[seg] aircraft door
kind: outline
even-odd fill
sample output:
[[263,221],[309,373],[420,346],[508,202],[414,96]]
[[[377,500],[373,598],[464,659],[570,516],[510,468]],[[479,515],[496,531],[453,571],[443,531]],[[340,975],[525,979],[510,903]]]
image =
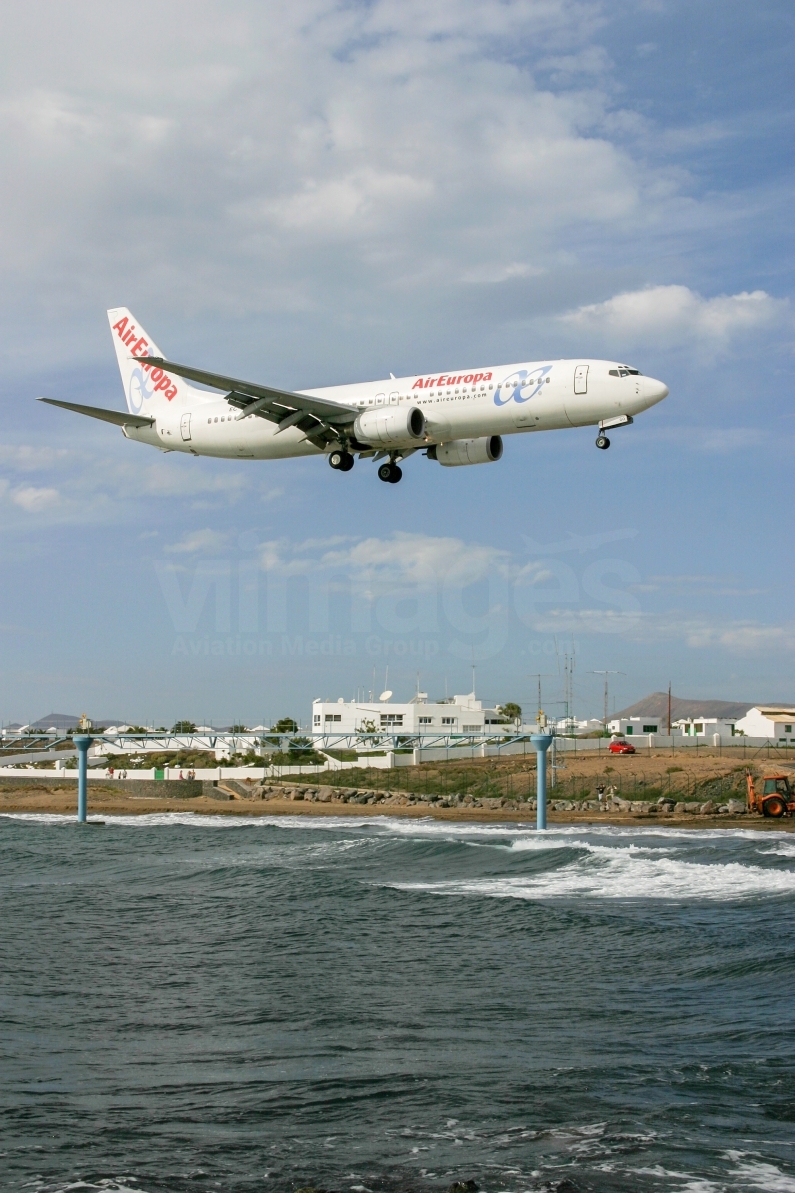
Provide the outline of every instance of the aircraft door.
[[191,431],[190,427],[191,417],[191,413],[186,413],[182,415],[180,424],[181,434],[183,441],[191,441]]
[[565,413],[570,425],[579,426],[597,423],[601,414],[603,414],[603,395],[598,372],[591,379],[590,392],[588,387],[590,365],[579,364],[574,367],[573,388],[567,390],[565,397]]

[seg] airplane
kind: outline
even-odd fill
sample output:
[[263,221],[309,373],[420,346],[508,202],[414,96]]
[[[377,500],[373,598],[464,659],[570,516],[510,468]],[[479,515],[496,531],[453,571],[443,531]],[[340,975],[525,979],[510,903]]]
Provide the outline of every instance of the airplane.
[[354,455],[379,462],[378,477],[392,484],[402,480],[401,462],[418,452],[446,467],[496,462],[502,457],[505,435],[586,426],[597,426],[596,446],[604,451],[611,445],[605,431],[632,424],[635,416],[668,396],[668,386],[618,362],[587,359],[537,361],[448,371],[300,391],[247,382],[168,360],[127,308],[113,308],[108,316],[127,403],[127,413],[46,398],[40,401],[120,426],[125,437],[167,451],[234,459],[272,459],[325,454],[332,469],[347,473],[354,465]]

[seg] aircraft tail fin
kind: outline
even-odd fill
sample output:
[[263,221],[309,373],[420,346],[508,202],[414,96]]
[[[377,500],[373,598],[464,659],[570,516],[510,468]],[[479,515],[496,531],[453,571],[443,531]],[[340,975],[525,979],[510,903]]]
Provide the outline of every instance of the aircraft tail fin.
[[114,308],[107,311],[124,390],[127,407],[131,414],[155,417],[169,409],[195,403],[196,399],[207,401],[206,396],[193,389],[184,379],[148,365],[145,358],[149,356],[162,356],[161,351],[127,308]]

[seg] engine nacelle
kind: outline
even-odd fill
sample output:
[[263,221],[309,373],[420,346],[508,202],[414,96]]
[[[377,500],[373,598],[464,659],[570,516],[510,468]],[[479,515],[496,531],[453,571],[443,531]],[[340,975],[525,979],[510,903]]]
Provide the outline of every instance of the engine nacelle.
[[422,439],[425,433],[425,417],[418,407],[397,407],[389,406],[366,410],[357,417],[353,425],[353,432],[357,442],[381,446],[393,446],[410,445],[414,440]]
[[503,453],[503,444],[500,436],[494,435],[480,438],[455,440],[438,445],[434,448],[429,449],[428,455],[443,465],[451,467],[494,462],[500,459]]

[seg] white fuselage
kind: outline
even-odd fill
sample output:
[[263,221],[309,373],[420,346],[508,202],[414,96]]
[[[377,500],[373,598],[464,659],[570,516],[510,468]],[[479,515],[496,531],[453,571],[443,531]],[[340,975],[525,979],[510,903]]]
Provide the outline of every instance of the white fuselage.
[[[454,440],[601,424],[621,416],[634,416],[663,399],[669,391],[664,384],[611,361],[577,359],[525,363],[436,374],[429,374],[294,392],[348,406],[358,412],[381,407],[418,407],[425,417],[426,437],[413,448],[442,444]],[[217,457],[268,459],[322,454],[320,449],[306,440],[304,432],[293,426],[278,434],[276,424],[254,414],[241,419],[225,398],[194,390],[196,397],[194,408],[158,411],[153,427],[123,429],[127,437],[165,449]]]

